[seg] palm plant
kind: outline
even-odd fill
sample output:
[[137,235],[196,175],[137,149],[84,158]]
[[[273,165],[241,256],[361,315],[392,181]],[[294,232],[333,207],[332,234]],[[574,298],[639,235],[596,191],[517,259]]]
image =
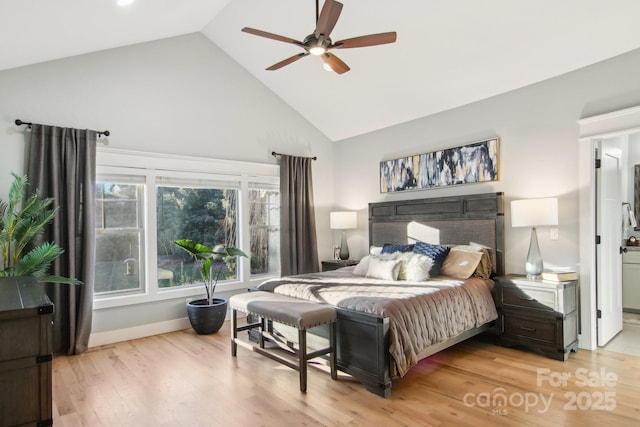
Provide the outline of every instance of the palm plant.
[[222,265],[218,264],[214,264],[214,260],[223,257],[235,257],[239,256],[248,257],[242,250],[234,247],[230,247],[218,246],[213,249],[203,244],[197,243],[188,239],[174,240],[174,243],[189,253],[196,261],[201,263],[200,270],[201,276],[204,282],[207,298],[208,305],[213,304],[213,297],[218,280],[222,271]]
[[[53,200],[49,198],[40,199],[37,192],[25,198],[28,181],[26,176],[19,176],[13,173],[14,181],[10,187],[8,201],[0,200],[0,268],[0,277],[21,276],[33,276],[41,282],[80,284],[81,282],[75,279],[52,275],[48,275],[48,271],[53,261],[65,251],[54,243],[47,242],[36,244],[41,240],[45,226],[54,218],[58,208],[51,208]],[[37,245],[30,249],[33,244]]]

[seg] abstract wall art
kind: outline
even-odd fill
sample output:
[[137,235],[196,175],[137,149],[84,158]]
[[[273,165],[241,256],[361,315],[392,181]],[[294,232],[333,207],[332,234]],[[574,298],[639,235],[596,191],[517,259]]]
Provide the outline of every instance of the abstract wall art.
[[499,138],[495,138],[451,148],[380,162],[380,189],[381,193],[437,188],[454,185],[492,181],[498,181],[499,159]]

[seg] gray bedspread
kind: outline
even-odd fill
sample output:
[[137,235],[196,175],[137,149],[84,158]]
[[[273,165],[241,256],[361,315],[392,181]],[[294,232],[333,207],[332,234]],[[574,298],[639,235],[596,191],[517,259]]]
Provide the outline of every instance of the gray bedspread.
[[326,272],[292,276],[268,280],[260,285],[259,289],[308,300],[325,303],[342,308],[389,318],[390,334],[390,345],[389,352],[395,363],[398,374],[402,376],[418,362],[420,353],[430,346],[456,336],[465,331],[482,325],[497,318],[497,314],[491,293],[493,281],[473,278],[464,281],[442,278],[425,282],[389,281],[366,278],[354,275],[352,267]]

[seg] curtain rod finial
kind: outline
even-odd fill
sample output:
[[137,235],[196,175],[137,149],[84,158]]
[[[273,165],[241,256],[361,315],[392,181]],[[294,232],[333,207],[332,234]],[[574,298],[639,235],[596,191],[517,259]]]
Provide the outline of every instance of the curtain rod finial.
[[20,119],[16,119],[15,122],[15,124],[18,126],[25,125],[29,128],[31,128],[32,124],[31,122],[25,122]]

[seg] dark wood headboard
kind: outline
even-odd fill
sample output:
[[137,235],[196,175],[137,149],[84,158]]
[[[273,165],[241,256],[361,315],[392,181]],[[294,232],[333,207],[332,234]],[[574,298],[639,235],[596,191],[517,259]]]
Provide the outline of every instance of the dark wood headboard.
[[474,243],[489,248],[492,258],[494,273],[499,276],[505,273],[504,256],[504,225],[503,192],[470,195],[369,203],[369,244],[375,246],[381,246],[385,243],[407,243],[417,238],[407,231],[423,228],[430,234],[431,239],[419,239],[436,244],[460,245]]

